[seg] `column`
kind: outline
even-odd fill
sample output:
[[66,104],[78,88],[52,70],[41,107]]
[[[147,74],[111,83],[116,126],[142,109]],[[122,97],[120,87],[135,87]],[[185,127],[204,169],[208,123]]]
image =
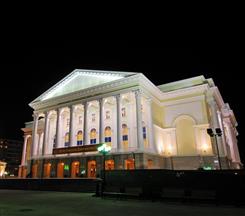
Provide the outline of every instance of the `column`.
[[83,128],[83,145],[86,145],[87,143],[87,116],[88,102],[85,102],[84,105],[84,118],[83,125],[84,123]]
[[61,141],[59,140],[61,139],[60,134],[60,128],[61,130],[60,125],[60,108],[58,108],[57,111],[57,115],[56,130],[56,137],[55,148],[59,148],[60,146]]
[[75,117],[74,112],[74,106],[70,106],[70,120],[69,131],[70,129],[69,134],[69,146],[74,146],[75,141],[74,140],[74,115]]
[[102,143],[104,142],[103,139],[104,136],[102,135],[104,135],[103,130],[104,132],[103,127],[103,98],[100,98],[99,101],[99,108],[100,106],[99,111],[100,118],[99,123],[99,131],[100,135],[99,142]]
[[[206,101],[208,102],[211,112],[211,125],[213,129],[218,128],[220,128],[218,117],[218,116],[217,112],[218,108],[216,101],[212,98],[211,98]],[[219,151],[220,156],[224,156],[224,150],[221,137],[217,137],[217,143]],[[214,150],[213,152],[217,153],[217,151],[216,147],[213,146],[213,150]],[[222,132],[223,134],[223,131]]]
[[38,114],[34,114],[33,128],[32,133],[33,133],[32,138],[32,148],[31,148],[32,150],[31,153],[33,157],[36,153],[37,143],[36,134],[37,136],[38,122],[39,115]]
[[24,138],[24,142],[22,154],[21,166],[25,166],[26,164],[26,155],[27,143],[28,139],[30,136],[31,135],[26,135]]
[[157,152],[156,147],[154,141],[154,133],[153,122],[152,107],[152,100],[153,99],[149,98],[145,101],[147,101],[148,109],[148,120],[149,130],[147,135],[149,138],[150,149],[154,151],[155,152]]
[[45,112],[45,122],[44,129],[43,142],[42,155],[45,155],[46,153],[47,146],[49,143],[47,142],[48,134],[48,120],[49,122],[48,115],[49,117],[48,112]]
[[121,118],[121,96],[120,94],[115,96],[116,98],[117,114],[117,150],[119,150],[120,152],[121,148],[121,140],[122,136],[121,131],[122,133]]
[[138,150],[142,150],[144,149],[143,136],[142,122],[142,118],[141,101],[141,94],[140,90],[136,90],[135,92],[136,106],[136,111],[137,127],[137,144]]

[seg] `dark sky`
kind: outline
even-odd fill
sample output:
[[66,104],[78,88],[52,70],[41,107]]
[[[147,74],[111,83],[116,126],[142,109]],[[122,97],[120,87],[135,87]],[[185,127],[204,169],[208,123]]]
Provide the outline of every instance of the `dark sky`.
[[1,97],[0,137],[5,138],[22,140],[22,135],[20,128],[24,126],[24,122],[32,120],[32,111],[27,104],[76,68],[85,69],[96,69],[113,70],[134,71],[143,73],[156,85],[200,75],[203,75],[208,78],[212,77],[219,88],[225,102],[229,103],[235,114],[239,125],[239,146],[243,161],[245,157],[245,148],[243,145],[244,137],[243,133],[245,125],[244,121],[243,88],[244,83],[242,77],[244,70],[244,44],[241,36],[235,33],[226,35],[221,34],[214,37],[206,36],[204,31],[203,36],[192,39],[196,36],[187,39],[182,37],[181,41],[174,37],[164,38],[121,40],[54,40],[45,41],[39,39],[35,40],[10,40],[2,41],[0,49],[1,55],[0,63],[1,79],[0,91]]

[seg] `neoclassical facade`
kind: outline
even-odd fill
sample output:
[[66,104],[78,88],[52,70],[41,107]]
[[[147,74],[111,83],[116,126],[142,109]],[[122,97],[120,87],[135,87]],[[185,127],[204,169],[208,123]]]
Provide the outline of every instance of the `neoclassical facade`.
[[[228,104],[224,102],[220,93],[212,79],[206,79],[202,76],[156,86],[141,73],[88,70],[77,69],[29,104],[34,109],[32,122],[27,122],[23,129],[24,135],[24,140],[22,160],[19,170],[19,177],[56,177],[60,178],[67,177],[98,177],[103,166],[101,154],[97,151],[97,147],[104,143],[111,146],[111,150],[105,157],[105,169],[196,169],[201,168],[220,169],[239,169],[241,165],[237,143],[236,119]],[[223,135],[210,137],[207,132],[208,128],[215,129],[219,127]]]

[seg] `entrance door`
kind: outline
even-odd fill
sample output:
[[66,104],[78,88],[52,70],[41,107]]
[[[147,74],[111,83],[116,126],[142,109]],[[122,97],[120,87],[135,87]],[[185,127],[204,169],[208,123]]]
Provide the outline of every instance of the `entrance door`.
[[58,163],[57,168],[57,178],[63,178],[64,176],[64,164],[65,163],[62,162]]
[[95,178],[96,176],[96,161],[94,160],[90,160],[92,161],[88,161],[88,177]]
[[44,178],[50,178],[51,170],[51,163],[45,163],[44,166]]
[[114,160],[106,160],[105,163],[105,169],[108,170],[114,170]]
[[75,178],[79,176],[79,167],[80,163],[77,161],[73,162],[72,161],[71,174],[71,178]]
[[37,178],[38,166],[38,164],[34,164],[33,166],[32,164],[32,178]]
[[129,159],[125,160],[125,169],[128,170],[135,169],[134,164],[134,160],[132,159]]

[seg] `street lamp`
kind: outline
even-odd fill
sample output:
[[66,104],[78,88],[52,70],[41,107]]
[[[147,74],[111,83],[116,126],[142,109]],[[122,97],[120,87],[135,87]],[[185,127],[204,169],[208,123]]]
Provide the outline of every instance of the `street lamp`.
[[97,148],[97,149],[101,154],[102,152],[103,158],[103,177],[101,174],[103,182],[102,183],[102,194],[103,192],[103,191],[105,183],[105,155],[111,151],[111,146],[109,146],[105,143],[102,144],[102,145]]
[[215,128],[214,132],[212,128],[208,128],[207,130],[207,134],[208,133],[210,137],[215,137],[215,143],[217,150],[218,160],[220,169],[222,169],[221,164],[220,158],[218,145],[217,142],[217,136],[220,136],[218,137],[222,136],[222,132],[220,128]]

